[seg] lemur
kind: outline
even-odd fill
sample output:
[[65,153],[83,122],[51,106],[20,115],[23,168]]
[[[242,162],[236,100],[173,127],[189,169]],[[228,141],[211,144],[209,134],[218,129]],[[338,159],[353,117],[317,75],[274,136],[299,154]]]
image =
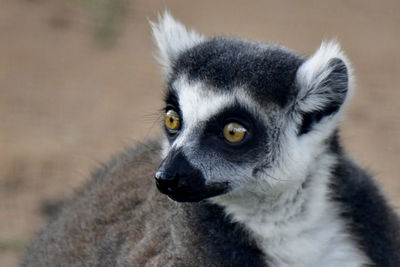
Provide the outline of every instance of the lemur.
[[[163,126],[165,135],[159,140],[147,141],[121,154],[95,173],[92,178],[63,209],[60,215],[39,234],[23,258],[23,266],[232,266],[307,267],[400,266],[400,230],[398,217],[369,175],[349,158],[340,143],[338,125],[344,109],[353,92],[353,78],[350,63],[336,42],[324,42],[314,54],[307,58],[279,45],[259,43],[224,37],[208,38],[185,27],[165,12],[152,26],[154,38],[166,83],[166,93]],[[152,177],[155,172],[155,186]]]

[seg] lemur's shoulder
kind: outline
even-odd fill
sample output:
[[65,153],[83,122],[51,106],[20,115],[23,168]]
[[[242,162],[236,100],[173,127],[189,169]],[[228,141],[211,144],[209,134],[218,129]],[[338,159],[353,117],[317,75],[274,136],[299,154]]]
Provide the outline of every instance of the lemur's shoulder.
[[339,203],[341,215],[346,222],[349,230],[355,240],[377,266],[393,267],[400,266],[400,220],[393,208],[383,194],[372,177],[366,170],[361,168],[343,152],[340,151],[337,164],[333,170],[333,174],[330,187],[331,191],[331,197]]
[[[154,169],[159,163],[159,154],[160,146],[157,141],[148,141],[137,145],[114,157],[106,164],[95,171],[85,185],[79,188],[70,198],[54,220],[36,236],[31,246],[23,259],[22,266],[116,266],[119,260],[120,250],[127,245],[127,240],[131,240],[133,244],[139,243],[145,236],[145,226],[152,223],[146,216],[143,210],[152,208],[148,200],[159,195],[155,193],[152,177]],[[148,250],[151,246],[150,241],[143,245],[142,251]],[[154,207],[158,205],[160,212],[162,211],[162,205],[152,203]],[[156,214],[162,220],[164,214]]]
[[220,207],[204,202],[189,204],[172,202],[167,196],[157,193],[153,178],[154,172],[159,164],[160,145],[157,140],[143,142],[118,155],[94,173],[89,181],[75,193],[57,217],[43,231],[38,234],[23,261],[22,266],[175,266],[265,266],[262,253],[250,239],[240,226],[231,223]]

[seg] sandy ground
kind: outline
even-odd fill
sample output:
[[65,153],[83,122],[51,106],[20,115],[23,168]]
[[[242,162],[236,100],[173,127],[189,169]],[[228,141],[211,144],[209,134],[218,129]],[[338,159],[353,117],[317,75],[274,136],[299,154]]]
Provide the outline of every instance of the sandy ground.
[[336,37],[342,44],[354,65],[358,91],[344,122],[343,137],[350,153],[373,172],[395,205],[400,206],[400,120],[399,109],[400,89],[400,1],[281,1],[167,1],[126,0],[122,20],[111,45],[103,45],[92,35],[100,22],[98,12],[83,4],[85,0],[68,1],[56,0],[0,0],[0,239],[0,266],[16,266],[19,255],[36,230],[45,223],[45,218],[39,213],[42,201],[66,196],[87,178],[92,169],[123,148],[159,131],[158,112],[161,106],[162,87],[158,67],[152,55],[153,49],[147,18],[154,19],[156,12],[167,7],[176,17],[207,35],[224,34],[256,40],[278,42],[307,55],[317,48],[322,39]]

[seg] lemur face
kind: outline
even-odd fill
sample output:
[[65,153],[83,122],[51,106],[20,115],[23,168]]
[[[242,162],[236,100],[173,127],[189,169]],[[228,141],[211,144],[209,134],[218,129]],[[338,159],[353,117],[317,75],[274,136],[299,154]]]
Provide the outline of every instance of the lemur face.
[[164,113],[165,142],[162,163],[155,176],[158,189],[176,201],[197,201],[225,194],[232,194],[241,190],[263,190],[263,185],[276,186],[280,180],[289,179],[297,172],[305,172],[315,156],[320,152],[324,142],[335,131],[339,110],[347,95],[348,81],[348,73],[344,57],[336,45],[332,44],[322,46],[313,57],[307,60],[280,46],[255,43],[225,38],[206,39],[198,34],[187,30],[184,26],[173,20],[169,14],[165,14],[158,24],[153,25],[154,36],[159,48],[160,61],[163,66],[167,84]]

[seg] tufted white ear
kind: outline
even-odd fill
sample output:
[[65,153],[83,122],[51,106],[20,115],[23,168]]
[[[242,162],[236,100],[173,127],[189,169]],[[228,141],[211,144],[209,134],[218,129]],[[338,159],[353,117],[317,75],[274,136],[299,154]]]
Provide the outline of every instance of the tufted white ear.
[[323,118],[337,113],[351,94],[352,86],[352,77],[350,63],[336,42],[331,41],[329,42],[323,42],[318,50],[298,68],[296,79],[296,83],[299,89],[296,101],[296,109],[304,116],[303,121],[303,125],[300,133],[308,132],[312,125],[317,123]]
[[184,25],[174,19],[168,11],[164,11],[164,13],[158,15],[158,22],[150,22],[152,29],[154,41],[158,48],[157,58],[162,67],[165,75],[168,75],[170,72],[174,62],[180,53],[187,49],[188,49],[205,40],[205,37],[196,32],[192,30],[188,30]]

